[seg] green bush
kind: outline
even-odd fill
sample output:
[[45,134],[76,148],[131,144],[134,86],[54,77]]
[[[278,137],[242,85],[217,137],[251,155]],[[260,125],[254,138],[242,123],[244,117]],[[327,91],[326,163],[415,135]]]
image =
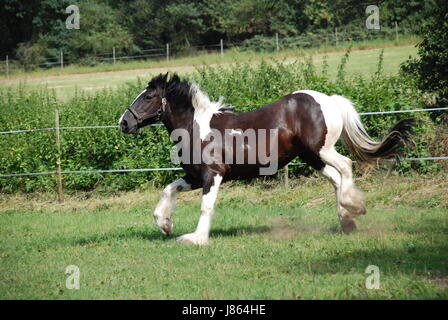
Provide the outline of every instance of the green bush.
[[[444,107],[448,106],[448,49],[447,45],[448,41],[448,7],[445,1],[439,0],[435,2],[439,5],[432,9],[428,18],[424,23],[421,30],[423,39],[418,45],[418,57],[408,59],[402,66],[402,71],[410,75],[415,79],[417,87],[423,91],[428,93],[434,97],[434,101],[428,101],[431,106]],[[448,121],[447,116],[444,121]],[[439,112],[435,115],[441,115]]]
[[[310,60],[288,64],[273,60],[256,64],[238,63],[231,67],[201,67],[189,77],[197,82],[214,100],[224,95],[226,103],[236,106],[238,112],[251,110],[277,99],[293,91],[304,89],[313,89],[329,94],[339,94],[350,98],[355,104],[359,112],[418,109],[420,96],[413,88],[411,81],[404,77],[381,75],[381,63],[375,76],[369,79],[345,77],[343,63],[337,80],[330,80],[325,73],[317,73]],[[128,105],[147,83],[138,80],[115,90],[104,90],[92,96],[79,95],[67,103],[59,102],[51,90],[32,91],[25,87],[17,89],[5,88],[0,89],[0,128],[4,131],[19,129],[54,127],[54,110],[59,108],[61,126],[115,125],[118,119]],[[149,127],[134,135],[123,135],[118,128],[105,129],[61,130],[62,171],[83,170],[174,167],[170,159],[171,143],[164,127]],[[36,132],[0,135],[0,173],[42,172],[55,170],[55,154],[54,131]],[[88,174],[64,174],[63,179],[65,188],[70,191],[81,190],[129,190],[144,184],[166,184],[182,173],[178,171]],[[416,137],[417,148],[409,151],[408,156],[435,156],[443,147],[437,147],[437,129],[425,113],[414,114],[420,121]],[[54,175],[43,175],[18,178],[0,178],[0,191],[5,192],[49,190],[54,188]],[[362,119],[369,133],[375,137],[382,137],[398,119],[410,116],[406,114],[366,116]],[[424,172],[439,168],[422,162],[402,163],[405,169],[411,168]],[[292,172],[303,173],[309,172],[302,167],[294,167]]]
[[[328,29],[323,30],[318,30],[314,32],[293,36],[279,36],[279,49],[296,49],[315,48],[325,46],[334,46],[336,40],[334,30]],[[353,27],[347,26],[338,30],[338,43],[347,42],[369,40],[394,40],[396,37],[396,31],[394,28],[386,27],[382,27],[380,31],[376,30],[370,30],[364,27]],[[275,37],[270,37],[261,35],[257,35],[242,42],[239,50],[244,51],[267,52],[275,51],[277,47]],[[409,31],[400,27],[398,31],[400,38],[404,35],[412,35]]]

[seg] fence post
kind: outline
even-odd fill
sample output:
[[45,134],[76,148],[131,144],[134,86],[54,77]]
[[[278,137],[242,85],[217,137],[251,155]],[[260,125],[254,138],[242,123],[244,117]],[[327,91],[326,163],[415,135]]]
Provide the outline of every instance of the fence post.
[[220,39],[220,43],[221,57],[225,56],[224,55],[223,43],[223,39]]
[[63,59],[63,52],[61,49],[60,54],[60,64],[62,70],[64,68]]
[[6,70],[7,78],[9,78],[9,62],[8,55],[6,55]]
[[115,66],[116,60],[115,51],[115,47],[113,47],[113,63]]
[[58,201],[63,203],[64,199],[62,186],[61,161],[61,156],[60,135],[59,116],[59,112],[58,109],[55,109],[55,121],[56,149],[57,153],[56,158],[56,173],[57,185]]
[[395,161],[390,161],[390,163],[388,167],[388,170],[385,176],[386,179],[389,178],[395,166]]
[[336,26],[335,31],[335,43],[337,47],[338,45],[338,31]]
[[398,24],[396,20],[395,22],[395,27],[396,41],[398,41]]
[[276,33],[276,51],[279,52],[279,40],[278,33]]
[[288,188],[289,186],[289,167],[287,164],[284,168],[284,180],[285,188]]
[[170,55],[169,48],[169,43],[167,43],[166,46],[166,60],[169,61],[169,53]]

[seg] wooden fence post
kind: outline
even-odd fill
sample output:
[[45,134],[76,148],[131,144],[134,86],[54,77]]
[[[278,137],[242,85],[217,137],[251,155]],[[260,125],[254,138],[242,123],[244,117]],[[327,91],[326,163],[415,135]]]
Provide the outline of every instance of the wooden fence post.
[[285,188],[288,188],[289,186],[289,167],[287,164],[284,168],[284,180]]
[[60,64],[62,70],[64,68],[63,57],[63,51],[60,51]]
[[9,78],[9,59],[7,54],[6,56],[6,70],[7,78]]
[[113,47],[113,48],[113,62],[114,66],[116,62],[115,47]]
[[396,163],[395,161],[390,161],[389,165],[388,166],[388,170],[385,176],[385,179],[388,179],[390,176],[392,172],[395,167]]
[[278,33],[276,33],[276,51],[279,52],[279,40]]
[[55,127],[56,149],[57,153],[56,158],[56,173],[57,185],[58,201],[63,203],[64,199],[64,198],[62,186],[61,159],[61,154],[60,135],[59,116],[59,112],[56,108],[55,111]]
[[398,24],[396,20],[395,22],[395,27],[396,41],[398,41]]
[[166,46],[166,60],[169,61],[169,54],[170,56],[169,47],[169,43],[167,43]]
[[338,45],[338,31],[336,26],[335,31],[335,43],[337,47]]
[[224,39],[220,39],[220,43],[221,57],[225,56],[224,55],[223,40]]

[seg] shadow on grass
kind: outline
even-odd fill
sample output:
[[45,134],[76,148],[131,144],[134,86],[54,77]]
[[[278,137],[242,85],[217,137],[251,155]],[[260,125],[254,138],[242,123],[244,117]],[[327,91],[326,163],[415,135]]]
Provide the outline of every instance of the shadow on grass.
[[[158,229],[145,228],[127,227],[129,228],[110,230],[108,233],[89,235],[68,240],[71,245],[78,245],[83,246],[113,241],[131,239],[136,239],[152,241],[171,241],[182,234],[181,233],[168,236],[163,235]],[[226,237],[241,236],[249,234],[254,234],[269,233],[272,228],[265,226],[259,226],[255,227],[249,226],[251,227],[240,227],[221,229],[212,229],[211,236],[219,236]]]
[[[75,239],[68,241],[73,245],[81,245],[81,246],[112,241],[130,239],[137,239],[153,241],[160,241],[173,240],[176,236],[180,236],[181,234],[166,236],[156,229],[144,228],[146,229],[131,227],[124,229],[111,230],[107,233],[92,235]],[[247,234],[251,234],[270,233],[270,228],[266,226],[260,227],[245,227],[225,229],[220,229],[212,230],[211,236],[221,236],[226,237],[239,236]]]
[[[288,264],[284,266],[284,272],[310,272],[317,275],[323,275],[339,273],[347,274],[356,273],[364,273],[366,269],[369,265],[374,265],[379,267],[380,271],[384,276],[391,277],[400,274],[404,274],[424,277],[431,281],[431,279],[444,279],[446,287],[448,283],[448,245],[441,236],[428,241],[423,238],[417,239],[407,242],[404,241],[390,247],[383,248],[372,245],[372,248],[357,248],[353,246],[343,247],[327,256],[317,255],[311,260],[310,265],[304,264],[300,256],[296,257],[292,256]],[[416,233],[417,229],[412,227],[402,231],[410,235]],[[435,226],[432,230],[434,234],[438,233]]]
[[[271,226],[248,226],[225,228],[217,228],[211,230],[211,237],[239,237],[254,234],[264,234],[275,239],[283,240],[286,239],[292,239],[298,237],[302,234],[329,233],[335,234],[341,232],[337,227],[327,228],[319,228],[311,226],[306,226],[296,227],[274,224]],[[78,245],[83,246],[107,242],[130,239],[136,239],[152,241],[163,241],[172,240],[183,233],[178,233],[168,236],[163,235],[160,231],[154,228],[144,227],[146,228],[129,227],[127,228],[110,230],[106,233],[96,234],[81,236],[67,240],[72,245]]]
[[146,228],[127,227],[129,228],[111,230],[107,233],[91,235],[74,239],[69,242],[73,245],[78,245],[82,246],[91,245],[97,243],[101,243],[120,240],[136,239],[154,241],[162,241],[171,239],[173,237],[168,237],[164,235],[157,230]]
[[[332,274],[337,270],[341,272],[362,272],[370,265],[376,265],[384,272],[391,274],[401,273],[415,275],[423,275],[427,277],[448,276],[448,230],[446,224],[437,219],[429,217],[413,221],[400,221],[388,228],[383,226],[377,233],[374,226],[372,232],[369,228],[352,236],[361,236],[360,241],[365,241],[371,238],[380,241],[379,245],[372,244],[371,248],[365,246],[359,247],[351,245],[347,247],[342,246],[338,250],[327,256],[317,255],[312,264],[312,272],[316,274]],[[402,239],[395,243],[389,243],[382,249],[385,237],[394,234],[401,234]],[[303,263],[300,259],[292,257],[292,264],[284,267],[289,269],[293,268],[300,269],[304,268]],[[378,232],[379,238],[374,237]]]
[[302,221],[291,223],[286,222],[286,220],[281,217],[273,220],[271,225],[267,226],[253,226],[224,228],[211,229],[211,236],[232,237],[256,234],[263,234],[277,240],[285,240],[297,238],[302,235],[321,234],[342,234],[340,227],[336,225],[325,227],[315,224],[306,223]]
[[223,229],[223,228],[212,229],[211,232],[211,236],[228,237],[243,236],[249,234],[258,234],[269,233],[271,229],[270,227],[266,226],[250,226],[246,227],[237,227],[227,228]]

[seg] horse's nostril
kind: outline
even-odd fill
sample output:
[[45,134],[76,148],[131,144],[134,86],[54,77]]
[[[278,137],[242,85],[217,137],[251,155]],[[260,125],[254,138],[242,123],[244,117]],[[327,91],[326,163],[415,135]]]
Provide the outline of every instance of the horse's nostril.
[[126,120],[122,120],[121,125],[123,128],[127,128],[128,125]]

